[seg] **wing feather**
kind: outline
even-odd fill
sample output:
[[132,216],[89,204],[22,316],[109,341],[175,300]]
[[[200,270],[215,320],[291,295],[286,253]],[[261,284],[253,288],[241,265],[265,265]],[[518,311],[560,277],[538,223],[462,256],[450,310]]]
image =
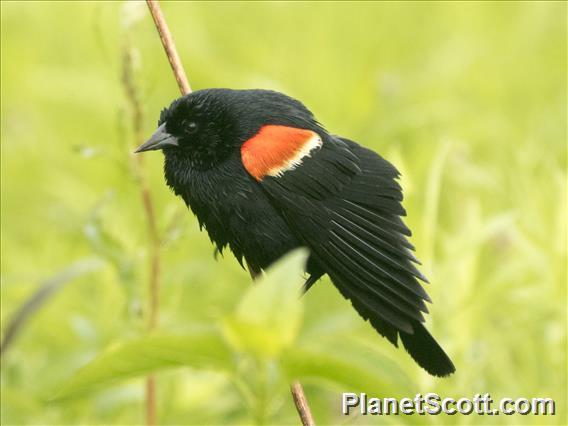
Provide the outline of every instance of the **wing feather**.
[[396,330],[412,334],[413,324],[424,322],[423,313],[429,312],[425,304],[431,300],[418,280],[427,280],[415,267],[419,263],[411,251],[415,248],[405,239],[412,234],[399,217],[407,214],[400,202],[403,198],[400,186],[395,179],[399,175],[395,168],[376,154],[348,140],[322,136],[323,143],[316,152],[312,151],[298,166],[276,177],[268,176],[259,183],[266,191],[292,230],[310,249],[320,268],[329,274],[333,282],[342,294],[349,299],[360,314],[370,320],[377,330],[396,345],[397,339]]
[[[323,248],[333,260],[338,262],[337,265],[343,267],[342,273],[351,278],[354,285],[372,293],[379,295],[383,298],[388,297],[387,301],[400,310],[422,322],[423,318],[417,310],[427,313],[427,308],[423,300],[403,287],[392,286],[387,279],[372,274],[366,269],[361,267],[361,263],[357,261],[357,255],[350,251],[343,250],[337,245],[332,242],[330,243],[331,249]],[[330,269],[336,270],[335,264],[330,264]],[[412,308],[412,312],[407,311]]]

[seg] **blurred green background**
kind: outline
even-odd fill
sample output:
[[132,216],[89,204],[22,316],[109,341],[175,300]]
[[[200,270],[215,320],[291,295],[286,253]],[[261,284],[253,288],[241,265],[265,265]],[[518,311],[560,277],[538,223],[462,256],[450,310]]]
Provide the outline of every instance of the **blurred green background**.
[[[33,308],[2,353],[1,424],[136,424],[145,422],[144,373],[156,371],[158,420],[162,424],[298,424],[287,386],[293,376],[302,380],[318,424],[567,424],[566,413],[566,195],[566,2],[482,3],[162,3],[193,88],[219,87],[277,89],[302,100],[328,129],[377,150],[401,170],[410,227],[434,302],[428,325],[455,361],[458,373],[445,380],[431,378],[399,350],[377,336],[325,278],[299,302],[296,296],[303,279],[296,255],[256,287],[230,254],[216,262],[209,239],[163,181],[161,153],[146,154],[141,169],[131,153],[138,140],[132,129],[132,109],[121,81],[127,55],[143,112],[143,134],[152,133],[161,110],[179,93],[144,3],[98,2],[1,2],[2,107],[1,215],[2,337],[15,313],[43,286],[52,294]],[[551,397],[557,401],[557,416],[441,416],[341,417],[340,391],[366,391],[369,395],[401,397],[430,392],[455,398],[488,392],[493,397]],[[150,335],[147,329],[149,243],[137,169],[148,180],[161,238],[160,309],[158,326]]]

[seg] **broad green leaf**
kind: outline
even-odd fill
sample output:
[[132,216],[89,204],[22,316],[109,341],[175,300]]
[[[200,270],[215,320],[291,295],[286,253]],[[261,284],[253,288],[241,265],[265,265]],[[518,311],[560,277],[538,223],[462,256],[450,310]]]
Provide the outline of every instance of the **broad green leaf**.
[[298,333],[302,318],[302,301],[300,297],[300,290],[303,283],[302,276],[305,264],[306,252],[298,249],[269,269],[265,276],[249,289],[237,307],[236,312],[225,319],[224,324],[224,332],[227,339],[236,350],[249,353],[257,357],[266,358],[276,357],[282,350],[293,343]]
[[319,346],[313,347],[296,346],[285,351],[281,358],[281,366],[287,376],[291,379],[311,379],[332,382],[346,391],[355,392],[379,392],[383,394],[394,394],[400,373],[393,369],[393,363],[377,355],[374,363],[370,363],[366,357],[359,356],[356,350],[350,352],[337,348],[336,350]]
[[111,347],[77,372],[57,395],[55,399],[62,399],[76,396],[113,385],[125,379],[136,377],[158,370],[175,367],[186,366],[197,368],[208,368],[220,370],[228,369],[231,364],[231,354],[219,333],[215,331],[208,331],[193,334],[177,335],[151,335]]

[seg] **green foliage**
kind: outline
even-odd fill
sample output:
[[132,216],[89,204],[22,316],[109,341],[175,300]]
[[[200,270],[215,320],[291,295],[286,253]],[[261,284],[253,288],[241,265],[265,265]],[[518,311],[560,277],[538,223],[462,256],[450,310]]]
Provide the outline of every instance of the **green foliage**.
[[[1,424],[136,424],[144,421],[143,377],[152,370],[157,378],[159,421],[164,424],[298,424],[287,386],[292,378],[302,379],[318,424],[566,424],[566,222],[567,212],[566,161],[566,3],[511,2],[477,3],[261,3],[165,2],[163,8],[194,87],[273,88],[303,100],[327,128],[377,150],[401,170],[409,223],[433,301],[428,326],[451,355],[459,371],[448,380],[428,377],[404,353],[377,336],[325,278],[300,299],[302,253],[288,257],[255,286],[229,253],[215,262],[210,240],[163,182],[161,154],[146,154],[143,168],[155,204],[162,247],[159,327],[149,335],[146,330],[149,249],[145,218],[131,152],[137,142],[132,131],[132,113],[121,84],[122,55],[127,48],[133,55],[144,115],[144,134],[153,132],[161,108],[179,94],[152,24],[142,3],[94,2],[1,2],[1,124],[2,338],[9,320],[47,278],[83,259],[98,258],[104,266],[64,284],[30,318],[1,359]],[[557,416],[342,417],[339,403],[342,390],[380,396],[407,397],[432,392],[456,398],[488,392],[494,397],[551,397],[557,401]]]
[[79,396],[83,393],[98,389],[107,387],[121,380],[139,376],[154,371],[171,367],[188,366],[199,368],[209,368],[222,370],[230,360],[229,352],[218,334],[211,331],[176,336],[160,335],[151,335],[111,347],[92,362],[79,371],[58,395],[56,399]]
[[282,260],[276,269],[269,272],[268,279],[263,280],[246,293],[240,302],[235,313],[225,319],[223,330],[227,339],[236,350],[252,354],[260,358],[270,358],[278,356],[283,350],[293,344],[299,330],[302,314],[298,285],[307,256],[300,253],[293,253]]

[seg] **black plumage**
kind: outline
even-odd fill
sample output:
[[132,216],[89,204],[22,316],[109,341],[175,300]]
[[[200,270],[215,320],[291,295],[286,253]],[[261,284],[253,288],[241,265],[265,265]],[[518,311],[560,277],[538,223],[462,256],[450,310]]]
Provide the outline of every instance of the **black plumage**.
[[306,267],[309,277],[304,286],[306,291],[326,273],[343,296],[350,300],[356,311],[395,346],[399,337],[414,360],[432,375],[445,376],[455,371],[452,362],[422,324],[430,299],[419,281],[428,282],[415,265],[420,264],[411,251],[415,250],[406,238],[412,234],[401,219],[406,213],[401,204],[403,198],[396,168],[377,154],[347,139],[329,134],[300,102],[276,92],[261,90],[208,89],[192,93],[177,100],[161,114],[158,132],[138,150],[162,149],[165,156],[165,175],[167,183],[191,208],[220,252],[228,246],[242,265],[244,260],[255,273],[262,270],[296,247],[307,247],[310,253]]

